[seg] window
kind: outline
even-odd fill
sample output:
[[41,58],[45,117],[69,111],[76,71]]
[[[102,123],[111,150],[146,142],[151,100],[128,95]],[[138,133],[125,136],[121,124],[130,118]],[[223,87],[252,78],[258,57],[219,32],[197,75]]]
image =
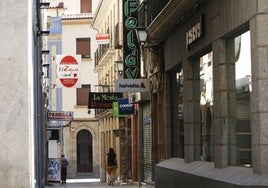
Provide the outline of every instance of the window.
[[248,31],[240,35],[235,38],[230,39],[228,49],[233,52],[230,53],[229,62],[229,74],[232,75],[228,85],[230,88],[229,107],[230,111],[229,130],[229,163],[232,165],[237,165],[241,166],[250,167],[251,165],[251,147],[250,106],[251,81],[251,71],[250,32]]
[[211,52],[200,58],[200,112],[201,118],[200,116],[201,124],[201,141],[200,156],[201,160],[210,161],[214,161],[213,152],[213,148],[214,148],[213,144],[212,119],[213,97],[213,61],[212,63],[213,57],[213,53]]
[[90,42],[90,38],[77,38],[76,41],[76,54],[81,55],[83,59],[84,58],[90,58],[91,56],[91,50],[90,46],[91,46]]
[[88,105],[88,96],[90,91],[91,85],[89,84],[87,85],[82,85],[82,88],[77,88],[76,92],[77,92],[76,98],[77,96],[76,102],[77,100],[77,105]]
[[92,0],[81,0],[81,13],[92,13]]

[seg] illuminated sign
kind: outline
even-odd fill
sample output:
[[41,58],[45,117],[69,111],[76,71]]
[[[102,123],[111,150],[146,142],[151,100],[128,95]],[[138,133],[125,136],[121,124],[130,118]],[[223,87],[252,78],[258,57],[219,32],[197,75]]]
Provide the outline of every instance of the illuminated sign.
[[122,93],[108,93],[94,92],[90,92],[89,94],[88,109],[92,109],[90,108],[97,109],[101,109],[99,108],[108,109],[112,109],[113,107],[113,102],[117,101],[120,98],[122,98]]
[[123,0],[123,46],[124,50],[123,52],[124,72],[124,78],[129,79],[135,79],[140,78],[140,72],[139,53],[139,46],[135,32],[135,30],[137,27],[137,15],[138,7],[137,0]]

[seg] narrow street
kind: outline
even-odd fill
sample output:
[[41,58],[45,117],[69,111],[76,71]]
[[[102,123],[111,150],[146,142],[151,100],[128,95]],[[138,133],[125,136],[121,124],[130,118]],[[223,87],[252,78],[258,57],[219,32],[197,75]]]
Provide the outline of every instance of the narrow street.
[[132,188],[139,187],[150,188],[154,188],[154,186],[152,185],[142,185],[138,185],[138,183],[133,183],[133,185],[128,184],[120,182],[116,182],[113,186],[108,186],[106,182],[100,182],[100,179],[95,178],[91,178],[89,179],[67,179],[67,184],[63,185],[61,185],[58,183],[49,183],[49,185],[44,187],[47,188],[62,188],[66,187],[71,188],[79,188],[94,187],[98,187],[103,188],[112,187],[116,188],[117,187]]

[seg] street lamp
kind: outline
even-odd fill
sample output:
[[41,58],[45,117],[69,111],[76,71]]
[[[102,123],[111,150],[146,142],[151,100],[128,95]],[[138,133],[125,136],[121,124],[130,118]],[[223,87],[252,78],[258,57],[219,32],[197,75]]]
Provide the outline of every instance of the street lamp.
[[143,47],[147,39],[147,33],[144,27],[138,27],[135,29],[137,38],[139,44]]
[[121,78],[122,77],[123,69],[123,61],[121,60],[116,60],[114,61],[116,68],[116,72],[118,72],[118,78]]
[[145,71],[146,73],[145,69],[144,60],[144,46],[147,40],[147,33],[144,27],[138,27],[135,29],[138,42],[140,46],[140,50],[141,52],[140,56],[141,60],[140,58],[141,72],[141,76],[145,76]]
[[102,85],[103,92],[108,93],[106,92],[110,92],[110,85],[104,84],[106,85]]

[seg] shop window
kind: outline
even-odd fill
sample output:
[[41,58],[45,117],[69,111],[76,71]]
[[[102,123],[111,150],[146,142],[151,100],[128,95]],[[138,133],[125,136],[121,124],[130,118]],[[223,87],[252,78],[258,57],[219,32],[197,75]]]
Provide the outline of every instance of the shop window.
[[76,95],[77,93],[76,97],[77,105],[88,105],[88,97],[90,90],[91,85],[82,85],[82,88],[77,88],[76,91]]
[[182,64],[181,62],[178,66],[174,67],[174,68],[170,75],[170,82],[171,80],[170,91],[170,110],[172,129],[171,133],[172,157],[174,157],[184,158],[184,111],[183,100],[184,96],[183,89],[183,69]]
[[178,115],[178,119],[179,143],[179,157],[183,158],[184,154],[184,125],[183,102],[183,69],[181,68],[179,72],[176,74],[177,86],[177,99]]
[[235,75],[229,77],[234,79],[229,81],[229,87],[235,92],[230,92],[229,109],[236,109],[234,110],[230,110],[230,118],[229,125],[230,123],[229,131],[229,152],[230,150],[229,163],[232,165],[236,165],[250,167],[251,165],[251,142],[250,119],[250,104],[251,82],[251,70],[250,35],[250,31],[247,32],[232,39],[228,47],[233,50],[233,55],[230,59],[234,61],[235,65],[234,68],[229,68],[229,73]]
[[200,155],[201,160],[210,161],[214,161],[213,152],[213,142],[212,136],[213,138],[212,125],[212,118],[213,96],[213,57],[212,59],[213,53],[211,52],[200,58],[200,112],[201,128],[200,132],[201,132],[200,138],[201,142]]
[[91,56],[91,42],[90,38],[77,38],[76,41],[76,54],[81,55],[82,58],[90,58]]
[[82,0],[80,1],[81,3],[81,13],[92,13],[92,0]]

